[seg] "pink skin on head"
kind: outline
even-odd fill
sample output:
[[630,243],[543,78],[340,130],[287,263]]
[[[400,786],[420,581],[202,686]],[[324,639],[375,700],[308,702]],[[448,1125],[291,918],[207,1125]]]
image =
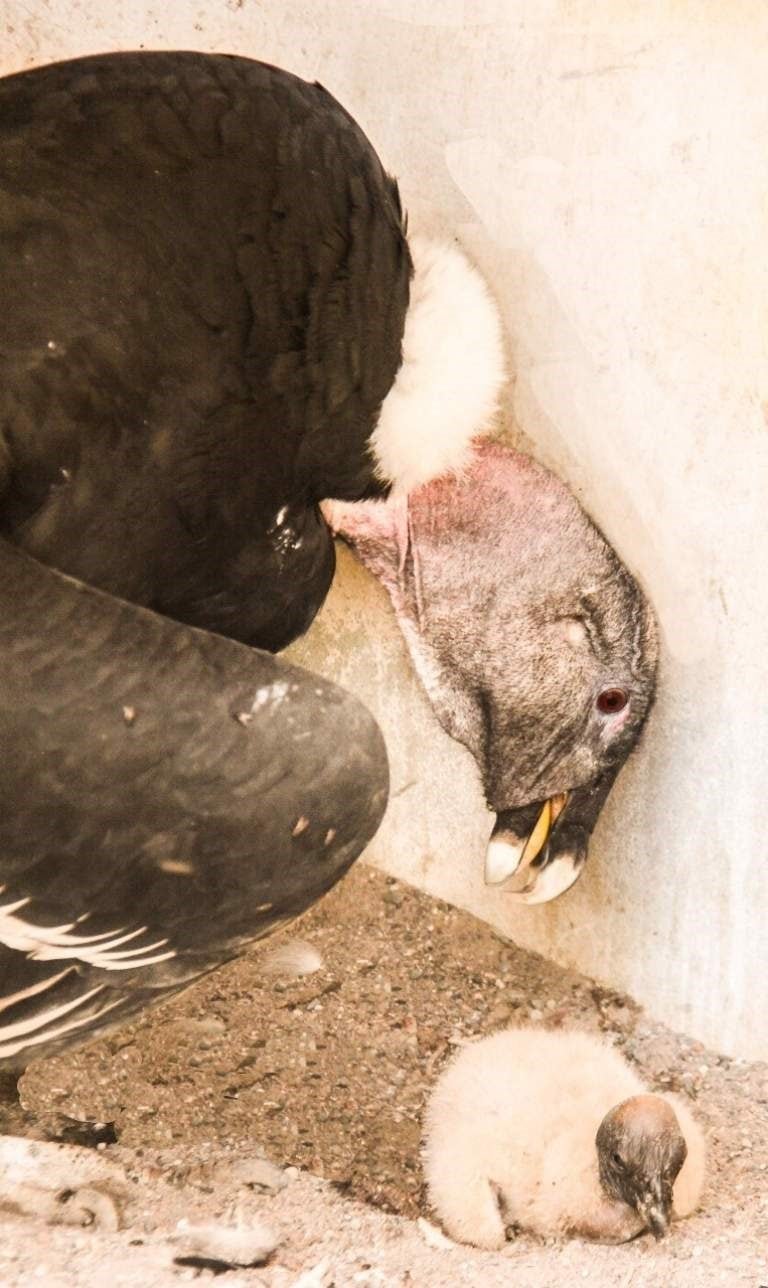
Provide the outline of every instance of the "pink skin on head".
[[[333,533],[351,544],[366,567],[380,580],[390,594],[399,619],[402,611],[401,594],[405,565],[410,555],[418,563],[417,527],[421,543],[428,543],[438,551],[443,544],[445,561],[457,572],[457,557],[469,583],[472,576],[473,540],[485,539],[494,526],[494,512],[502,508],[526,512],[525,494],[532,482],[537,500],[546,504],[547,491],[569,496],[562,484],[527,457],[488,439],[476,438],[461,474],[449,473],[427,482],[406,496],[402,492],[383,500],[356,502],[326,500],[320,508]],[[421,579],[416,570],[417,611],[422,623],[426,609],[421,592]],[[506,552],[499,548],[499,559],[504,561]]]
[[[494,837],[494,862],[521,853],[542,803],[558,794],[572,793],[557,825],[559,852],[553,845],[515,890],[526,903],[554,897],[573,883],[582,867],[589,835],[615,774],[634,743],[651,702],[656,659],[655,631],[650,611],[632,578],[563,484],[531,459],[497,442],[476,439],[464,470],[428,482],[405,497],[353,503],[325,502],[322,510],[332,529],[351,544],[362,561],[387,589],[418,674],[443,728],[472,752],[479,765],[488,802],[499,816]],[[620,688],[630,699],[621,711],[605,714],[595,707],[600,693]]]

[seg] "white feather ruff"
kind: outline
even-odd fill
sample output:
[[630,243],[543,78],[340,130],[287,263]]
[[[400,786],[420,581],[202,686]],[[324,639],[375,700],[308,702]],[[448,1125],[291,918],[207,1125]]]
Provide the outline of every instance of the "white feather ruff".
[[479,273],[457,247],[416,237],[409,240],[414,269],[404,331],[402,364],[384,401],[371,441],[378,477],[391,483],[396,492],[407,492],[443,474],[460,470],[465,462],[472,439],[489,431],[505,376],[502,330],[498,309]]

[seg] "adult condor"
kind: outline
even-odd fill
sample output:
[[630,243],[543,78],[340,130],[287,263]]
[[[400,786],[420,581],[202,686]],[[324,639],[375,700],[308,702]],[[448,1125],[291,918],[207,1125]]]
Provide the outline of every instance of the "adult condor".
[[482,279],[455,248],[408,238],[397,188],[356,123],[321,86],[245,58],[182,52],[109,54],[37,68],[0,80],[0,868],[0,1053],[12,1125],[15,1078],[30,1061],[91,1037],[181,987],[306,908],[344,874],[376,830],[387,802],[387,758],[374,720],[357,701],[328,682],[271,657],[308,629],[334,577],[334,529],[351,542],[389,589],[413,659],[442,725],[474,752],[496,823],[487,858],[487,879],[528,902],[556,896],[577,877],[600,805],[647,716],[657,656],[652,614],[637,585],[564,487],[538,466],[488,438],[505,372],[498,315]]

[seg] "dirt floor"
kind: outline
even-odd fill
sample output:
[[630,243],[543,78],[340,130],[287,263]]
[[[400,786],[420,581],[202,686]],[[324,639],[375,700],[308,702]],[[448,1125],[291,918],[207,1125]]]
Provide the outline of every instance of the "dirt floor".
[[[141,1288],[211,1280],[216,1270],[173,1261],[190,1250],[187,1223],[240,1223],[244,1240],[253,1221],[270,1225],[277,1245],[264,1266],[229,1270],[220,1280],[224,1288],[345,1288],[352,1285],[434,1288],[511,1284],[541,1288],[582,1282],[614,1288],[651,1288],[768,1285],[768,1066],[729,1060],[656,1024],[631,1000],[522,951],[470,916],[361,865],[285,938],[301,937],[321,953],[323,968],[297,979],[264,968],[278,940],[268,941],[138,1022],[89,1048],[29,1070],[22,1087],[26,1105],[115,1121],[120,1142],[92,1155],[95,1166],[115,1162],[127,1178],[120,1194],[123,1230],[46,1225],[35,1217],[8,1215],[0,1247],[0,1284]],[[612,1037],[653,1087],[687,1094],[709,1137],[709,1179],[701,1211],[657,1245],[648,1235],[620,1248],[582,1243],[548,1244],[520,1235],[501,1253],[484,1253],[444,1242],[425,1203],[419,1162],[420,1126],[425,1099],[441,1065],[459,1043],[523,1020],[550,1026],[574,1023]],[[264,1167],[263,1156],[288,1172]]]

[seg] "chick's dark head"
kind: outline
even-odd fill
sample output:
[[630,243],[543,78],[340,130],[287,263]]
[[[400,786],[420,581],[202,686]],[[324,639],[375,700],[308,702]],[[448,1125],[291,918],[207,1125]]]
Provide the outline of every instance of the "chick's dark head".
[[660,1239],[668,1232],[673,1202],[673,1187],[687,1155],[687,1145],[674,1110],[662,1097],[651,1095],[637,1095],[614,1107],[603,1119],[596,1136],[600,1179],[603,1189],[609,1197],[628,1204],[638,1213],[656,1238]]

